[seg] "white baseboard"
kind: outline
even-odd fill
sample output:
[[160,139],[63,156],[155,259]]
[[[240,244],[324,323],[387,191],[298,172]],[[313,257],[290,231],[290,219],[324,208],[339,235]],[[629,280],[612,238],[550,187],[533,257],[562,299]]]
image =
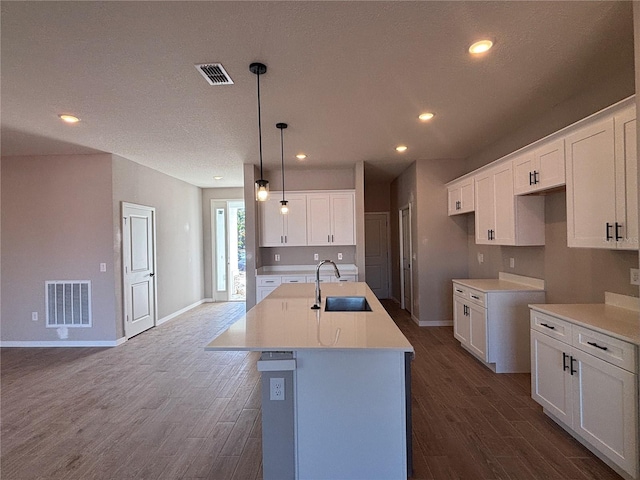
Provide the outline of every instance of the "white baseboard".
[[157,321],[156,326],[158,326],[169,321],[190,310],[206,302],[211,299],[202,299],[175,312],[162,318]]
[[0,342],[0,348],[39,348],[62,347],[68,348],[71,347],[114,347],[126,342],[126,337],[111,341],[32,341],[4,341]]
[[411,318],[418,326],[423,327],[435,327],[446,326],[450,326],[454,325],[452,320],[438,321],[428,321],[420,320],[412,314],[411,313]]

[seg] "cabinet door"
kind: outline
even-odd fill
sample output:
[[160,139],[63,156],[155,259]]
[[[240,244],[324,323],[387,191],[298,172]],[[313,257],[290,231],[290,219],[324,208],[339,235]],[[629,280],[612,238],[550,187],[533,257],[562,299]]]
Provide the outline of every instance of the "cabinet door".
[[573,428],[578,434],[630,474],[636,475],[638,450],[637,433],[638,398],[637,393],[637,377],[629,372],[577,349],[573,349],[572,354],[577,361],[577,373],[574,377],[573,390],[574,403]]
[[516,195],[529,193],[535,188],[534,183],[534,177],[533,173],[535,169],[534,164],[534,155],[532,151],[523,154],[513,159],[513,170],[514,192]]
[[461,207],[459,211],[461,213],[465,213],[474,211],[475,198],[474,193],[474,180],[475,179],[471,178],[464,181],[460,186],[460,203]]
[[512,166],[510,162],[505,162],[493,170],[494,186],[494,201],[493,201],[495,212],[494,243],[501,245],[514,245],[516,241],[515,236],[515,205]]
[[466,307],[464,300],[454,295],[453,299],[454,311],[454,337],[468,346],[470,337],[470,318],[466,313]]
[[454,215],[460,213],[461,205],[461,189],[459,184],[454,186],[448,187],[448,215]]
[[570,426],[572,422],[572,377],[568,368],[570,364],[570,346],[555,339],[531,329],[531,386],[532,398],[560,420]]
[[638,189],[637,185],[638,179],[637,163],[636,122],[635,108],[629,108],[614,117],[615,139],[616,177],[616,222],[619,226],[622,239],[617,242],[617,247],[621,249],[638,250],[638,206],[637,199]]
[[539,191],[559,186],[565,184],[565,150],[564,139],[560,139],[551,142],[538,148],[534,151],[534,187],[532,191]]
[[285,224],[285,245],[290,246],[307,246],[307,216],[306,195],[302,194],[293,194],[286,197],[289,208],[289,214],[283,215]]
[[261,301],[278,287],[257,287],[256,292],[256,303],[258,303]]
[[281,246],[284,242],[283,217],[280,213],[280,207],[279,198],[275,195],[271,195],[266,202],[259,202],[260,220],[260,246],[268,247],[269,246]]
[[494,221],[494,194],[493,175],[489,172],[484,172],[476,177],[475,184],[475,237],[476,244],[489,244],[493,242],[489,239],[489,230],[495,230]]
[[311,194],[307,196],[307,244],[311,246],[320,245],[328,245],[330,242],[330,231],[331,227],[330,218],[330,198],[328,194]]
[[472,304],[468,304],[468,308],[470,327],[469,349],[484,361],[488,363],[488,347],[487,336],[488,332],[487,327],[487,309]]
[[565,138],[566,158],[567,231],[569,247],[615,248],[615,242],[607,241],[607,224],[610,224],[608,235],[614,235],[615,211],[615,192],[614,118],[608,118],[596,122]]
[[336,245],[355,245],[355,217],[354,219],[355,194],[350,193],[330,194],[330,200],[331,244]]

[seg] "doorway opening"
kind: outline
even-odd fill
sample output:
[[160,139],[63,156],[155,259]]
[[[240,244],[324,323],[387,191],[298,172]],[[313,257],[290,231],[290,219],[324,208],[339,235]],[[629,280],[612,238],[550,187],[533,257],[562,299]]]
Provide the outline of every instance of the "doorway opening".
[[246,261],[245,238],[245,215],[244,200],[211,200],[211,215],[213,263],[212,267],[213,275],[213,295],[214,301],[246,301]]

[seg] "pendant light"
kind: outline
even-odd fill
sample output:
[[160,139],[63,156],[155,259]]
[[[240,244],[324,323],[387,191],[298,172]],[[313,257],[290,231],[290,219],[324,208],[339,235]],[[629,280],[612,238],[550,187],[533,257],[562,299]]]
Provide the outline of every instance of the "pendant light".
[[280,213],[284,215],[288,213],[289,209],[287,205],[289,203],[285,199],[285,186],[284,163],[284,158],[283,135],[283,130],[289,126],[285,123],[277,123],[276,126],[280,130],[281,144],[281,148],[282,182],[282,199],[280,202],[281,206]]
[[262,140],[261,133],[261,113],[260,90],[260,76],[266,73],[267,69],[266,65],[259,63],[250,63],[250,71],[257,76],[257,89],[258,111],[259,148],[260,168],[260,179],[256,181],[256,201],[265,201],[268,199],[269,191],[269,182],[263,178]]

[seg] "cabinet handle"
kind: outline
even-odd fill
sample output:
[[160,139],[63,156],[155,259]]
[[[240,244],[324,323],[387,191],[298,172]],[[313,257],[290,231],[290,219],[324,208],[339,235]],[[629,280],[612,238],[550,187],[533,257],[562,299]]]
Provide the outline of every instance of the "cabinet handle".
[[570,374],[573,376],[574,373],[577,373],[577,369],[576,371],[573,367],[573,362],[576,361],[578,361],[572,356],[570,356]]
[[471,298],[478,300],[480,299],[479,297],[475,295],[471,295]]
[[461,203],[462,202],[458,201],[456,203],[456,209],[459,210],[461,209]]
[[287,243],[287,237],[285,234],[284,239],[284,243]]
[[300,281],[296,280],[290,280],[289,283],[297,283]]
[[327,242],[330,243],[330,235],[328,235],[328,237]]
[[538,184],[539,183],[539,179],[538,178],[539,172],[534,170],[534,184]]
[[470,315],[469,314],[469,307],[466,305],[464,305],[463,314],[466,316]]
[[492,230],[490,230],[490,240],[495,240],[495,232],[492,228]]
[[334,236],[332,233],[331,237],[331,241],[333,244],[334,240]]
[[605,347],[601,346],[594,342],[587,342],[587,344],[602,350],[604,351],[608,350],[608,347]]
[[555,326],[551,326],[545,323],[540,323],[540,325],[553,330],[555,329]]
[[566,359],[570,356],[563,352],[562,354],[563,356],[563,371],[565,371],[569,368],[566,363]]
[[620,241],[624,238],[619,234],[619,229],[623,226],[617,222],[615,222],[615,239],[616,241]]
[[534,184],[533,177],[533,172],[530,171],[529,174],[529,184],[530,186]]
[[456,292],[460,293],[464,293],[464,291],[459,289],[456,289]]
[[611,234],[610,233],[610,229],[613,225],[607,222],[606,225],[606,241],[608,241],[612,239],[613,238]]
[[487,230],[488,235],[487,239],[490,240],[491,240],[491,230]]

